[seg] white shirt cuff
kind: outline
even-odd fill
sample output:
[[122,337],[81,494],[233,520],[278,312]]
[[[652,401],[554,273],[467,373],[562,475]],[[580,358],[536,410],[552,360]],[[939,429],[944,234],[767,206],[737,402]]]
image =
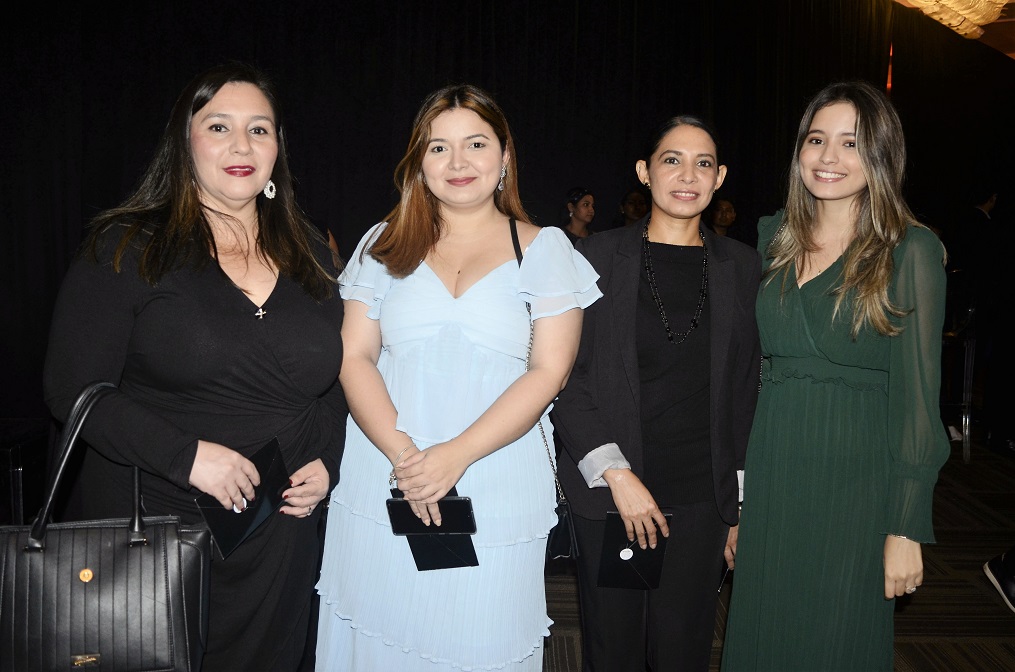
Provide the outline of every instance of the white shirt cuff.
[[603,476],[604,472],[609,469],[630,469],[630,464],[623,455],[617,443],[607,443],[591,451],[576,465],[590,488],[603,487],[609,487]]
[[738,502],[742,503],[744,499],[744,470],[737,470],[737,474],[739,493],[739,497]]

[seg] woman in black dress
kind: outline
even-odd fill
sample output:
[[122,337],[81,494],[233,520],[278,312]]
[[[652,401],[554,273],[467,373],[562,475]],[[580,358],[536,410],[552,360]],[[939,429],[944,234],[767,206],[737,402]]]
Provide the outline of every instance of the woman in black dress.
[[243,508],[261,479],[248,457],[276,436],[291,480],[283,506],[225,560],[213,553],[205,670],[291,670],[297,668],[305,646],[319,547],[317,506],[337,480],[344,438],[346,407],[340,384],[342,303],[335,290],[330,250],[294,203],[282,124],[273,88],[261,73],[242,65],[219,66],[196,77],[179,96],[158,149],[138,188],[122,205],[97,216],[82,252],[69,269],[55,307],[44,376],[47,403],[57,419],[64,420],[76,395],[87,384],[100,379],[118,384],[118,391],[97,402],[81,434],[89,445],[78,483],[74,514],[87,519],[129,515],[133,465],[140,467],[147,515],[178,515],[186,524],[201,521],[193,498],[205,491],[227,508]]
[[[758,252],[734,240],[717,236],[701,222],[701,214],[725,178],[713,137],[701,121],[692,117],[674,117],[658,130],[635,170],[652,194],[650,215],[636,225],[599,233],[576,245],[599,274],[603,299],[587,309],[577,363],[554,411],[565,449],[559,460],[558,476],[571,502],[579,551],[578,564],[585,670],[631,671],[708,670],[717,595],[724,562],[733,567],[738,525],[738,472],[742,470],[758,390],[760,350],[753,308],[761,274]],[[659,588],[647,591],[597,586],[606,512],[618,510],[630,541],[656,548],[660,535],[669,537]]]

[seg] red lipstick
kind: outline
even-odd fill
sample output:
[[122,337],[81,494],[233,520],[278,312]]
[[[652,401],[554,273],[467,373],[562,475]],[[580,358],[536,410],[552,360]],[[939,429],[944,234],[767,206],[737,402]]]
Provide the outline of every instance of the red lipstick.
[[224,172],[236,177],[246,177],[252,175],[256,170],[253,166],[245,165],[235,165],[224,168]]

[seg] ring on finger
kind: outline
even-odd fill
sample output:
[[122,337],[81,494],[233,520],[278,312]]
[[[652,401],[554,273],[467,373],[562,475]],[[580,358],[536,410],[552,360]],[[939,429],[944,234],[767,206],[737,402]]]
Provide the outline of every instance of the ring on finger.
[[915,593],[917,589],[915,585],[911,587],[906,587],[905,591],[907,594],[911,594]]

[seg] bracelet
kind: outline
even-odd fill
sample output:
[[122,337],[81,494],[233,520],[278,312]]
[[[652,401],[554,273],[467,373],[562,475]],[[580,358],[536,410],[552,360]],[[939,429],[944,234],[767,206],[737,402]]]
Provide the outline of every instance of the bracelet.
[[889,536],[895,537],[897,538],[909,540],[909,538],[903,535],[889,533]]
[[398,463],[403,454],[410,448],[415,447],[415,443],[411,443],[405,447],[397,454],[396,458],[392,461],[393,465],[392,469],[389,475],[389,486],[393,486],[396,480],[395,471],[395,467]]

